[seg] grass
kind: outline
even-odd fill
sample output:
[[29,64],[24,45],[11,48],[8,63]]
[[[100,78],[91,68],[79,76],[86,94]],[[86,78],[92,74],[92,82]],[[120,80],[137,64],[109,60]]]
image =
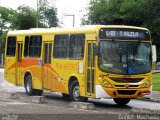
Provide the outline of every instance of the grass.
[[152,78],[153,86],[153,91],[160,91],[160,73],[157,73],[153,74],[153,80]]

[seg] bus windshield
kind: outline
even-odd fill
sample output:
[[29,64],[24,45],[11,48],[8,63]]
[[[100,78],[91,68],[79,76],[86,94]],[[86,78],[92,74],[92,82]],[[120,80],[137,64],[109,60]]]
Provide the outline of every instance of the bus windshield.
[[130,75],[137,74],[141,74],[149,72],[151,69],[151,44],[148,42],[134,42],[110,40],[103,40],[105,41],[100,41],[100,45],[99,64],[99,68],[103,71],[116,74]]

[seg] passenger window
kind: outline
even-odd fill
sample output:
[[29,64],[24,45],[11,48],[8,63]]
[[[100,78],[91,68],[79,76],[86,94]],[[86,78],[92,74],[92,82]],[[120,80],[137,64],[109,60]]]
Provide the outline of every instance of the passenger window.
[[68,49],[69,35],[56,35],[54,41],[54,48],[53,57],[56,58],[62,58],[66,59],[68,54]]
[[40,36],[32,36],[30,37],[29,48],[29,57],[40,57],[41,53],[42,37]]
[[27,36],[26,35],[25,40],[24,53],[24,57],[27,57],[29,52],[29,36]]
[[70,35],[69,50],[69,58],[72,59],[83,59],[84,55],[84,47],[85,43],[84,45],[85,41],[85,35],[83,34],[73,34],[75,35]]
[[9,57],[14,56],[15,56],[16,44],[16,37],[8,37],[7,46],[7,56],[11,56]]

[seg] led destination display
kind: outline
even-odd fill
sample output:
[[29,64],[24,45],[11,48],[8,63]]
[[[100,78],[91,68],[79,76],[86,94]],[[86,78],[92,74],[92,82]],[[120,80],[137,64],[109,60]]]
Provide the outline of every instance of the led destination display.
[[134,39],[139,40],[150,40],[149,32],[147,31],[138,30],[132,29],[110,29],[104,28],[100,30],[99,34],[99,38],[102,39],[115,39],[113,38],[122,39],[132,39],[136,40]]

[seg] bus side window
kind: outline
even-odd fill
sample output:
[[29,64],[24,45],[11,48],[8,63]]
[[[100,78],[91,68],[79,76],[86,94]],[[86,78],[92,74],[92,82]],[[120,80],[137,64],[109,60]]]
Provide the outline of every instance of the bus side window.
[[29,36],[26,36],[25,39],[24,52],[24,57],[28,57],[29,49]]
[[29,57],[40,57],[41,55],[41,51],[42,41],[42,37],[40,36],[32,36],[30,37],[29,46]]
[[69,39],[69,35],[56,35],[54,39],[54,45],[53,49],[54,47],[53,57],[55,58],[59,58],[66,59],[68,54],[68,47]]
[[14,55],[15,57],[16,44],[16,37],[12,36],[13,37],[8,37],[7,44],[7,56],[13,57]]
[[72,59],[83,59],[84,55],[84,45],[85,41],[84,43],[85,39],[85,35],[83,34],[73,34],[75,35],[70,35],[69,50],[69,58]]

